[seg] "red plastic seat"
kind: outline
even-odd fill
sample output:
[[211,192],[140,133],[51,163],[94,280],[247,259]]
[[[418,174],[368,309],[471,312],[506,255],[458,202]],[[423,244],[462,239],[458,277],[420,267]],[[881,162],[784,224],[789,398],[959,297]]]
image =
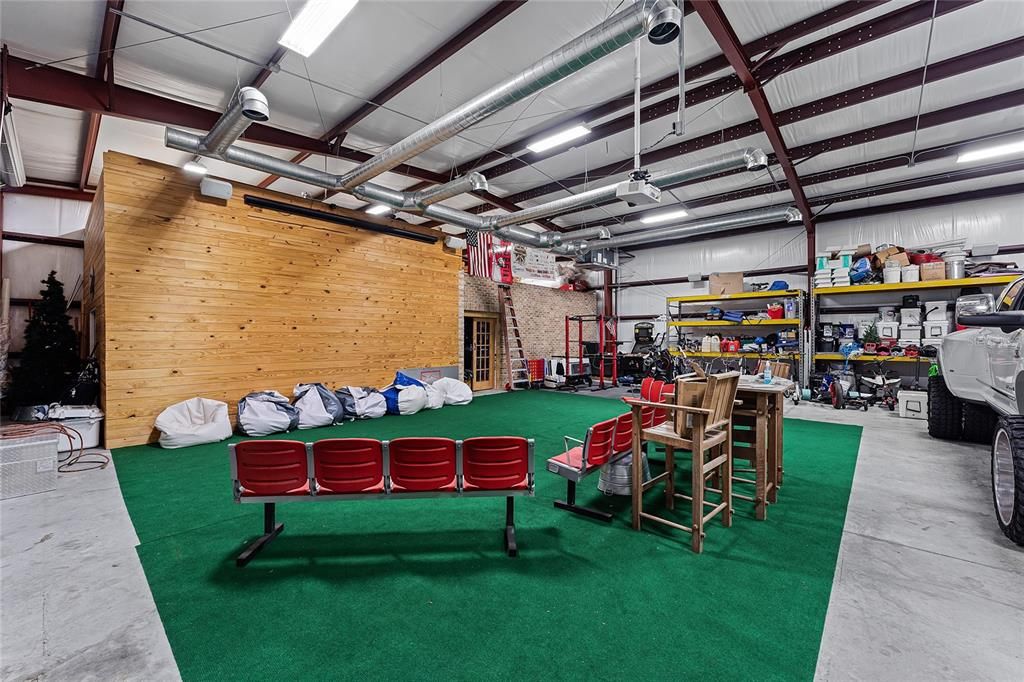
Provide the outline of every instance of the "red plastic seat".
[[357,438],[327,439],[315,442],[312,447],[313,452],[314,478],[318,487],[318,494],[384,493],[383,447],[381,442],[375,439]]
[[651,389],[655,381],[652,377],[645,377],[642,381],[640,389],[640,395],[641,399],[649,401],[651,398]]
[[530,454],[527,438],[505,436],[503,437],[476,437],[465,440],[462,445],[463,467],[463,490],[490,490],[525,489],[528,485],[529,458]]
[[234,447],[235,462],[237,479],[241,487],[241,496],[309,495],[309,477],[305,444],[301,442],[285,440],[251,440],[237,443]]
[[419,438],[411,437],[392,440],[389,444],[390,474],[393,492],[418,491],[456,491],[456,444],[454,440],[445,438],[425,437]]
[[548,469],[554,473],[575,480],[579,480],[609,460],[613,453],[613,437],[615,433],[618,417],[594,424],[588,431],[582,446],[571,449],[548,460]]
[[632,414],[628,412],[617,418],[612,444],[612,451],[613,455],[618,455],[631,450],[632,446]]

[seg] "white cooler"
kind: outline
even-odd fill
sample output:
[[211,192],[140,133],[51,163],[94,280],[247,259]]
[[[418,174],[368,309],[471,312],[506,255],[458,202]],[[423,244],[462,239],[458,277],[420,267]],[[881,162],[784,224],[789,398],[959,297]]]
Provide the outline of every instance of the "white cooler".
[[62,425],[77,432],[77,436],[73,433],[59,436],[58,452],[67,452],[84,448],[93,448],[98,446],[99,442],[103,413],[98,407],[92,406],[64,405],[57,405],[50,408],[48,415],[49,420],[56,421]]
[[904,418],[919,419],[927,419],[928,413],[928,395],[927,391],[913,391],[904,389],[899,391],[898,396],[899,416]]

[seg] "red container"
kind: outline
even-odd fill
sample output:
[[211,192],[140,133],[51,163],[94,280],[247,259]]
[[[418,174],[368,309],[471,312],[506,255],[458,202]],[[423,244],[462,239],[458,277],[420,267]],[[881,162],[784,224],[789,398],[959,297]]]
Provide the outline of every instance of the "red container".
[[544,375],[545,359],[530,359],[527,361],[528,367],[528,371],[531,382],[539,382],[544,380]]
[[784,314],[784,308],[779,304],[769,304],[766,308],[766,313],[770,319],[782,319]]

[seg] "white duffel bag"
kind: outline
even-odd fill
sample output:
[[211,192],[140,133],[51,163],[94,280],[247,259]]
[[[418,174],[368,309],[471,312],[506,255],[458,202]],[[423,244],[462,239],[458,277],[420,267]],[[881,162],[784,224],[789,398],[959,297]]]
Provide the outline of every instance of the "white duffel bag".
[[159,443],[161,447],[170,449],[217,442],[232,436],[232,429],[228,414],[228,405],[223,402],[199,397],[195,397],[172,405],[164,409],[155,420],[155,428],[160,431]]
[[348,390],[351,394],[354,400],[354,406],[356,417],[362,419],[383,417],[387,410],[385,397],[378,391],[366,388],[349,386]]
[[249,436],[263,436],[292,430],[298,427],[299,417],[299,410],[291,404],[285,396],[275,391],[264,391],[250,393],[240,400],[238,406],[238,427],[243,434]]
[[453,378],[446,377],[442,377],[433,382],[432,387],[441,392],[444,396],[444,403],[447,405],[464,405],[470,403],[473,399],[473,393],[471,388],[465,383]]

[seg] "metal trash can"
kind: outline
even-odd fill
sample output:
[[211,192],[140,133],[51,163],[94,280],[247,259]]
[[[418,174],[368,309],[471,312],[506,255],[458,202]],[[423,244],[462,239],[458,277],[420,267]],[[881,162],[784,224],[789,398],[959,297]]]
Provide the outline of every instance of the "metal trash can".
[[[630,453],[612,462],[607,463],[601,467],[598,489],[607,495],[623,495],[628,496],[632,494],[632,458],[634,454]],[[647,483],[651,478],[649,464],[646,452],[642,452],[642,465],[643,481]]]

